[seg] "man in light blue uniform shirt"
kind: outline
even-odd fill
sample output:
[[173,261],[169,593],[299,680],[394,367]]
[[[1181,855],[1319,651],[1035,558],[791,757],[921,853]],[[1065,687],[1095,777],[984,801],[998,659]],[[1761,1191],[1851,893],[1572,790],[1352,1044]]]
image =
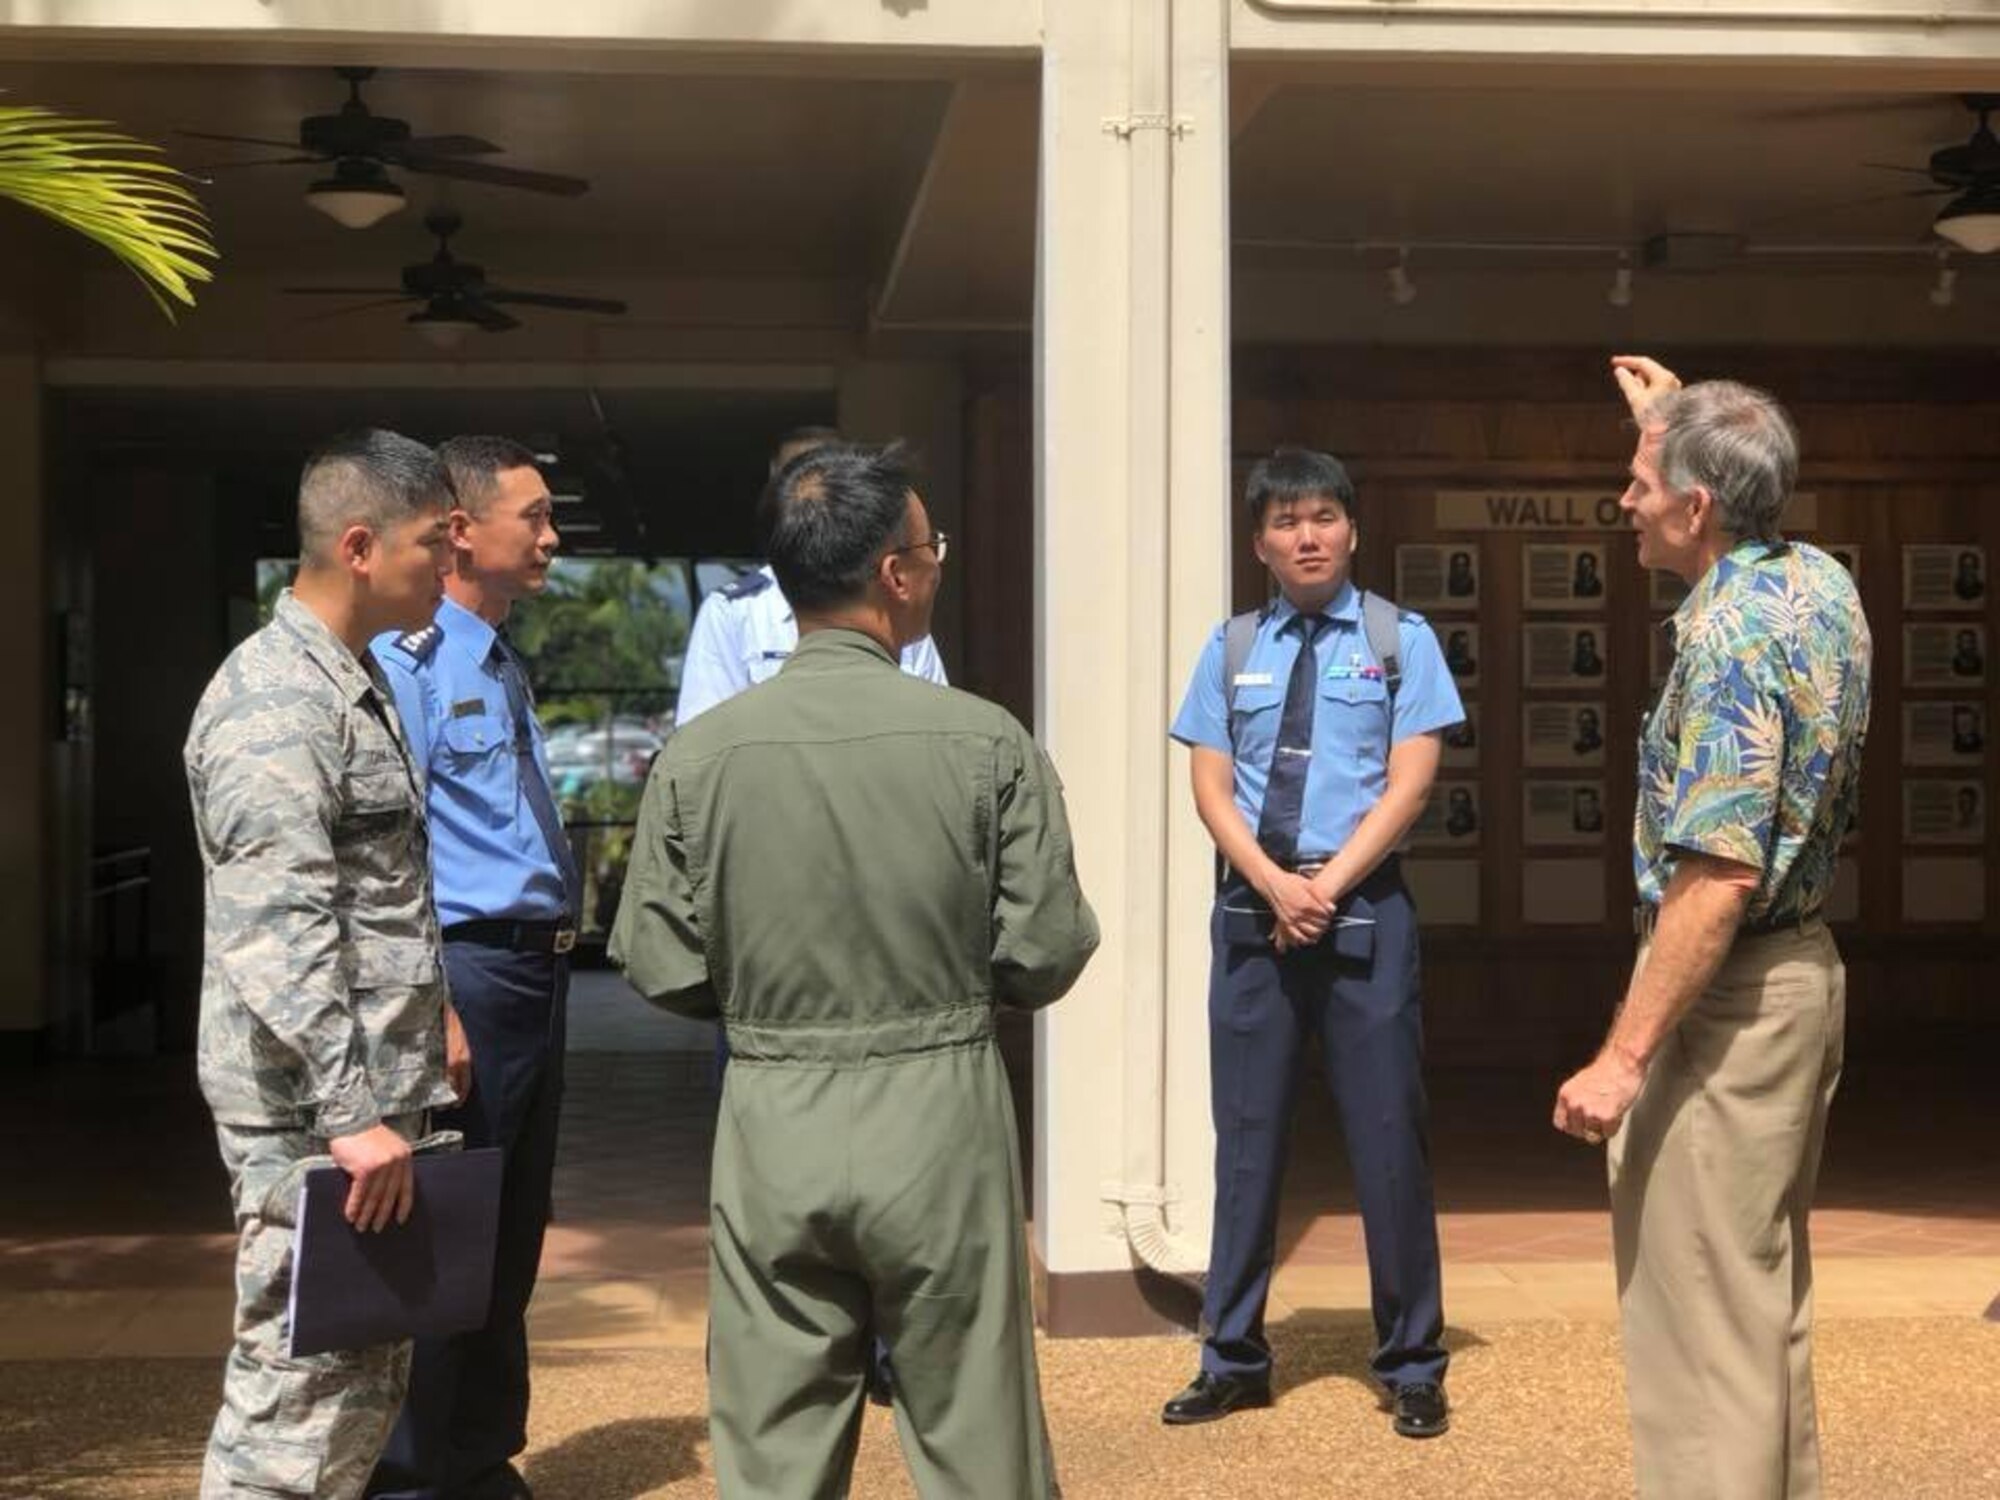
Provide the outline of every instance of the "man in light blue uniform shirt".
[[1264,1330],[1285,1155],[1301,1049],[1316,1031],[1341,1121],[1364,1226],[1378,1347],[1372,1365],[1403,1436],[1432,1437],[1448,1426],[1439,1256],[1428,1160],[1415,916],[1396,852],[1427,801],[1441,754],[1441,732],[1463,721],[1463,709],[1433,631],[1419,616],[1377,605],[1378,627],[1350,576],[1358,539],[1350,478],[1331,455],[1282,448],[1252,469],[1245,496],[1254,549],[1279,585],[1279,596],[1258,618],[1240,663],[1231,663],[1226,624],[1206,645],[1170,734],[1189,747],[1196,808],[1227,867],[1211,917],[1211,1090],[1216,1139],[1216,1196],[1200,1375],[1162,1411],[1171,1426],[1208,1421],[1271,1402],[1271,1351]]
[[580,887],[554,799],[524,663],[502,631],[513,604],[544,589],[557,542],[548,489],[529,451],[503,438],[454,438],[439,448],[456,495],[451,521],[453,567],[433,624],[420,632],[379,637],[374,645],[426,783],[434,884],[450,989],[473,1051],[475,1081],[464,1106],[438,1115],[439,1124],[463,1130],[467,1147],[497,1146],[506,1151],[491,1305],[486,1327],[450,1338],[418,1340],[405,1409],[368,1489],[369,1496],[416,1500],[522,1500],[531,1493],[511,1460],[525,1448],[529,1382],[525,1312],[534,1287],[550,1205],[563,1074],[567,990]]
[[[791,609],[768,564],[707,597],[698,610],[685,652],[675,722],[683,725],[715,705],[776,674],[797,646],[798,629]],[[770,473],[774,477],[797,456],[841,439],[831,428],[811,427],[794,430],[781,440],[771,460]],[[946,673],[931,637],[927,636],[901,650],[903,671],[945,686]]]

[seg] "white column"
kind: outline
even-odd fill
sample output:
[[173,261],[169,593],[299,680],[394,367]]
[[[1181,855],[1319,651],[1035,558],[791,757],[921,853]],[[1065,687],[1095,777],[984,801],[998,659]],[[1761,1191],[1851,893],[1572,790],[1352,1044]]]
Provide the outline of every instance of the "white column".
[[1110,1331],[1142,1321],[1130,1274],[1141,1261],[1178,1272],[1198,1269],[1205,1255],[1209,1166],[1205,1014],[1207,848],[1189,809],[1184,760],[1164,733],[1196,649],[1225,608],[1228,366],[1226,19],[1223,0],[1048,0],[1045,28],[1036,354],[1038,723],[1066,784],[1082,876],[1104,927],[1104,945],[1075,993],[1038,1023],[1036,1229],[1054,1331]]

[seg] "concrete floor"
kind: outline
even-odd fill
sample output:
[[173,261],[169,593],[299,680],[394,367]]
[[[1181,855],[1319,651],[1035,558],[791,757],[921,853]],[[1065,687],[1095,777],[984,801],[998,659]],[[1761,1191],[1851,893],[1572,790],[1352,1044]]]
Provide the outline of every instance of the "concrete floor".
[[[1282,1393],[1278,1407],[1191,1432],[1161,1429],[1156,1409],[1194,1369],[1191,1339],[1044,1342],[1041,1357],[1052,1432],[1069,1496],[1395,1493],[1407,1497],[1607,1497],[1632,1493],[1600,1159],[1547,1131],[1548,1078],[1469,1073],[1431,1080],[1457,1425],[1446,1439],[1420,1446],[1392,1438],[1365,1382],[1367,1279],[1331,1114],[1309,1089],[1298,1127],[1272,1311]],[[0,1136],[61,1146],[14,1152],[0,1182],[0,1495],[119,1499],[190,1494],[228,1328],[231,1238],[220,1170],[187,1059],[50,1068],[21,1078],[0,1103]],[[584,974],[576,992],[558,1207],[532,1323],[538,1382],[527,1471],[544,1500],[710,1495],[704,1422],[705,1182],[712,1107],[712,1031],[649,1011],[612,976]],[[1836,1114],[1815,1228],[1820,1318],[1819,1378],[1830,1495],[1865,1500],[2000,1495],[2000,1326],[1980,1317],[2000,1289],[2000,1190],[1989,1078],[1974,1056],[1945,1055],[1916,1072],[1853,1060]],[[855,1494],[908,1495],[888,1419],[869,1413]]]

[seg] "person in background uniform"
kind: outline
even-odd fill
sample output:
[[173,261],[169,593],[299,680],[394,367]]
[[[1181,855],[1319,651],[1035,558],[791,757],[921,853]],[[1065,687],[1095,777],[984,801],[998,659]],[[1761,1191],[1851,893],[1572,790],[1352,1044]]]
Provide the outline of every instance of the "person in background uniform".
[[291,1359],[286,1352],[294,1216],[303,1170],[327,1155],[352,1178],[344,1214],[365,1232],[407,1221],[415,1200],[410,1145],[423,1133],[427,1111],[465,1092],[470,1068],[441,975],[422,795],[390,694],[366,650],[375,632],[421,627],[437,604],[446,556],[447,476],[430,449],[393,433],[369,431],[332,440],[305,464],[297,502],[302,567],[268,623],[231,652],[198,702],[185,745],[185,764],[204,875],[205,946],[197,1066],[230,1180],[237,1230],[235,1340],[202,1472],[202,1497],[304,1495],[339,1500],[359,1495],[402,1400],[410,1350],[407,1342]]
[[1031,736],[1001,708],[897,671],[898,650],[926,635],[945,553],[897,451],[826,445],[782,470],[773,489],[771,555],[780,583],[798,608],[802,642],[776,679],[676,730],[649,777],[611,952],[644,997],[683,1014],[720,1017],[731,1042],[712,1171],[710,1425],[719,1492],[768,1500],[845,1495],[855,1457],[869,1331],[885,1339],[896,1368],[895,1406],[902,1448],[919,1494],[1033,1500],[1056,1492],[1036,1373],[1015,1117],[993,1027],[996,1004],[1038,1009],[1065,994],[1097,945],[1097,924],[1077,882],[1059,780]]
[[498,1146],[505,1152],[492,1293],[487,1323],[469,1333],[417,1341],[407,1403],[370,1485],[369,1495],[407,1500],[520,1500],[531,1492],[511,1460],[525,1448],[530,1382],[526,1319],[550,1211],[562,1087],[570,949],[575,941],[579,880],[555,804],[524,663],[503,632],[513,605],[544,590],[557,544],[550,494],[529,449],[496,437],[459,437],[439,448],[457,499],[450,516],[451,569],[435,619],[420,630],[386,634],[373,642],[428,786],[434,885],[450,987],[478,1066],[478,1082],[464,1106],[439,1117],[472,1147]]
[[1606,1142],[1637,1490],[1645,1500],[1810,1500],[1822,1493],[1812,1370],[1812,1276],[1807,1227],[1827,1118],[1843,1062],[1844,966],[1823,918],[1841,838],[1852,821],[1870,705],[1871,635],[1850,576],[1821,550],[1783,540],[1778,528],[1797,475],[1797,435],[1770,396],[1724,380],[1687,387],[1653,360],[1621,355],[1612,364],[1640,433],[1622,508],[1633,521],[1640,567],[1671,570],[1691,586],[1671,622],[1676,649],[1670,676],[1641,730],[1634,851],[1639,959],[1606,1041],[1594,1060],[1560,1087],[1553,1124],[1592,1145]]
[[[694,622],[684,657],[675,720],[679,727],[746,688],[775,676],[796,646],[799,632],[793,611],[768,564],[703,599]],[[805,427],[785,435],[774,452],[769,471],[774,479],[792,460],[819,447],[842,441],[833,428]],[[899,658],[905,671],[940,685],[947,683],[944,667],[929,634],[903,648]]]
[[1388,1394],[1396,1431],[1415,1438],[1443,1433],[1448,1425],[1439,1255],[1428,1159],[1415,915],[1396,852],[1427,803],[1442,753],[1441,732],[1465,717],[1434,632],[1415,614],[1399,615],[1400,684],[1390,683],[1366,636],[1361,597],[1350,577],[1358,540],[1352,484],[1342,464],[1327,454],[1285,447],[1252,468],[1245,494],[1254,547],[1280,590],[1261,621],[1233,693],[1225,679],[1225,628],[1218,629],[1201,655],[1170,735],[1190,748],[1195,807],[1228,868],[1211,917],[1210,1040],[1216,1193],[1200,1373],[1162,1412],[1167,1424],[1201,1423],[1271,1402],[1271,1351],[1264,1329],[1285,1154],[1301,1049],[1316,1031],[1340,1117],[1364,1224],[1378,1345],[1371,1370]]

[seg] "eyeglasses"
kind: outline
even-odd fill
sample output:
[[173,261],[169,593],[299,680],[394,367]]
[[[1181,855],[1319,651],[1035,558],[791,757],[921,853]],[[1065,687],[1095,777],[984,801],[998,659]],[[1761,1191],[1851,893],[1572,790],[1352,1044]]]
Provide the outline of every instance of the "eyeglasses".
[[934,547],[938,564],[942,566],[948,555],[950,539],[947,533],[938,529],[926,540],[889,549],[892,555],[911,551],[926,547]]

